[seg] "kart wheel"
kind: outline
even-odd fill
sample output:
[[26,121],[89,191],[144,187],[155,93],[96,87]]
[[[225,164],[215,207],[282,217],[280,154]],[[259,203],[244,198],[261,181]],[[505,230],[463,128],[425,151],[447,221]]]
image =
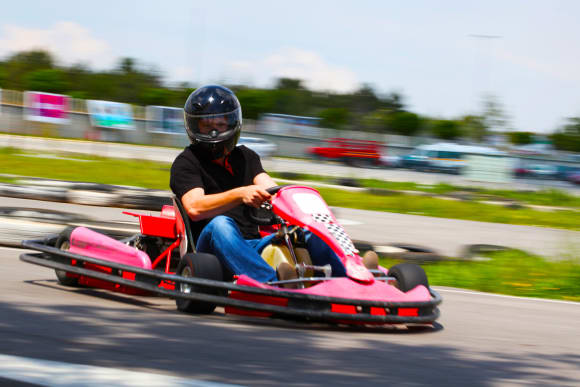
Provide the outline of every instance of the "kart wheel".
[[[68,227],[61,232],[54,246],[59,249],[64,251],[68,251],[70,247],[70,236],[75,227]],[[67,286],[74,287],[78,286],[78,278],[72,277],[67,276],[67,272],[63,270],[55,269],[55,273],[57,277],[58,282],[62,285]]]
[[404,292],[414,289],[417,285],[422,285],[429,289],[427,277],[423,269],[419,265],[408,263],[402,263],[391,267],[388,271],[388,275],[397,279],[397,288]]
[[[183,277],[191,277],[222,281],[224,276],[222,266],[217,257],[213,255],[204,253],[189,253],[182,257],[178,266],[177,274]],[[177,309],[184,312],[198,314],[208,314],[214,311],[216,305],[212,303],[188,299],[176,298]],[[180,283],[178,287],[180,292],[187,293],[202,293],[214,295],[226,295],[227,291],[221,289],[205,288],[185,283]]]

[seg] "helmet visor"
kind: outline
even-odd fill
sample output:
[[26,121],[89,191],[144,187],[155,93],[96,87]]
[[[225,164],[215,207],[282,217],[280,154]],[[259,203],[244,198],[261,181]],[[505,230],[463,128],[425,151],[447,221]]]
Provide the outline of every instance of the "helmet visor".
[[242,121],[240,108],[233,111],[226,113],[199,115],[194,115],[184,112],[186,125],[189,132],[199,141],[209,143],[217,143],[225,140],[231,137],[240,128]]

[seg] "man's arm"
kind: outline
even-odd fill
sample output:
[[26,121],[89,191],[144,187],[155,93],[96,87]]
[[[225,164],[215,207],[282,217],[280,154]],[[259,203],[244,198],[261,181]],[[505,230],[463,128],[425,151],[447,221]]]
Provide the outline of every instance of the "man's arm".
[[[194,188],[182,196],[181,200],[186,211],[189,217],[194,221],[216,216],[225,212],[243,203],[250,206],[257,207],[263,202],[270,199],[271,195],[266,192],[263,186],[255,184],[236,188],[221,193],[206,195],[202,188]],[[257,175],[253,182],[256,182]]]
[[273,187],[278,185],[266,172],[262,172],[254,177],[253,182],[254,184],[259,186],[265,189]]

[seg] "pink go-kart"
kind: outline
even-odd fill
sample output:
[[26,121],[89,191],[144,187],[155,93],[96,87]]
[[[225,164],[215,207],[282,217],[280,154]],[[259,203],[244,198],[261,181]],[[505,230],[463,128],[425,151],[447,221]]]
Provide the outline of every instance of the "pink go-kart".
[[[233,275],[225,270],[215,255],[196,252],[189,220],[179,200],[173,198],[174,206],[164,206],[159,216],[125,213],[139,217],[141,233],[126,239],[117,240],[83,227],[69,228],[59,235],[40,240],[23,241],[22,246],[39,252],[20,255],[22,261],[55,269],[58,280],[62,285],[95,287],[136,295],[155,294],[175,298],[178,310],[190,313],[212,313],[217,306],[224,306],[226,313],[265,317],[272,317],[346,324],[432,324],[439,316],[438,305],[442,302],[439,294],[429,287],[426,275],[421,267],[410,263],[397,264],[389,269],[375,265],[367,268],[354,245],[318,192],[306,186],[289,185],[273,187],[268,190],[273,196],[270,202],[263,203],[259,209],[248,208],[246,215],[260,226],[262,234],[277,233],[273,243],[264,249],[262,256],[274,269],[283,261],[295,268],[299,278],[283,281],[261,283],[243,274]],[[316,266],[304,247],[302,230],[309,230],[318,236],[334,250],[346,268],[346,277],[333,277],[330,265]]]

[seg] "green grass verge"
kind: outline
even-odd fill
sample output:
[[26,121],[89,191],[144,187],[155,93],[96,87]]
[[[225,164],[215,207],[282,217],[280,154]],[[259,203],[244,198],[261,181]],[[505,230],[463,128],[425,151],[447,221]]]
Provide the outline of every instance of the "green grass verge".
[[442,199],[398,194],[387,196],[381,196],[358,192],[354,193],[336,189],[319,187],[317,188],[329,205],[367,210],[382,211],[428,216],[500,223],[561,228],[576,230],[580,230],[580,212],[574,211],[561,211],[543,212],[527,208],[513,209],[500,206],[474,202],[452,201]]
[[[541,212],[529,209],[512,209],[473,202],[450,201],[436,198],[413,196],[399,194],[384,196],[358,192],[354,193],[337,189],[321,188],[319,190],[329,205],[377,211],[382,211],[440,217],[513,224],[540,226],[580,230],[580,212],[566,211]],[[137,186],[147,188],[168,190],[170,164],[146,161],[110,159],[97,157],[64,155],[54,159],[54,155],[25,152],[11,148],[2,148],[0,152],[1,173],[75,181],[94,182],[108,184]]]
[[[529,191],[495,190],[476,187],[466,187],[458,186],[442,183],[431,185],[422,184],[411,182],[392,182],[374,179],[357,179],[356,182],[361,187],[401,191],[402,190],[411,191],[426,192],[434,194],[450,194],[459,192],[468,194],[474,200],[511,200],[529,204],[569,207],[572,208],[580,208],[580,197],[568,194],[560,190],[554,189],[544,189],[533,192]],[[271,175],[283,178],[289,175],[298,180],[317,181],[327,183],[335,184],[340,180],[334,177],[305,174],[296,174],[274,173]]]
[[[446,261],[424,264],[422,265],[428,277],[430,285],[455,287],[508,295],[580,301],[580,264],[579,260],[551,261],[516,250],[485,254],[491,259],[487,261]],[[389,267],[398,262],[393,260],[380,259],[381,266]]]
[[18,175],[72,181],[92,182],[116,185],[125,185],[156,189],[169,189],[169,174],[170,164],[139,160],[125,160],[96,157],[74,154],[58,155],[63,158],[47,158],[52,155],[33,152],[26,152],[11,148],[2,148],[0,152],[0,164],[2,168],[1,172]]

